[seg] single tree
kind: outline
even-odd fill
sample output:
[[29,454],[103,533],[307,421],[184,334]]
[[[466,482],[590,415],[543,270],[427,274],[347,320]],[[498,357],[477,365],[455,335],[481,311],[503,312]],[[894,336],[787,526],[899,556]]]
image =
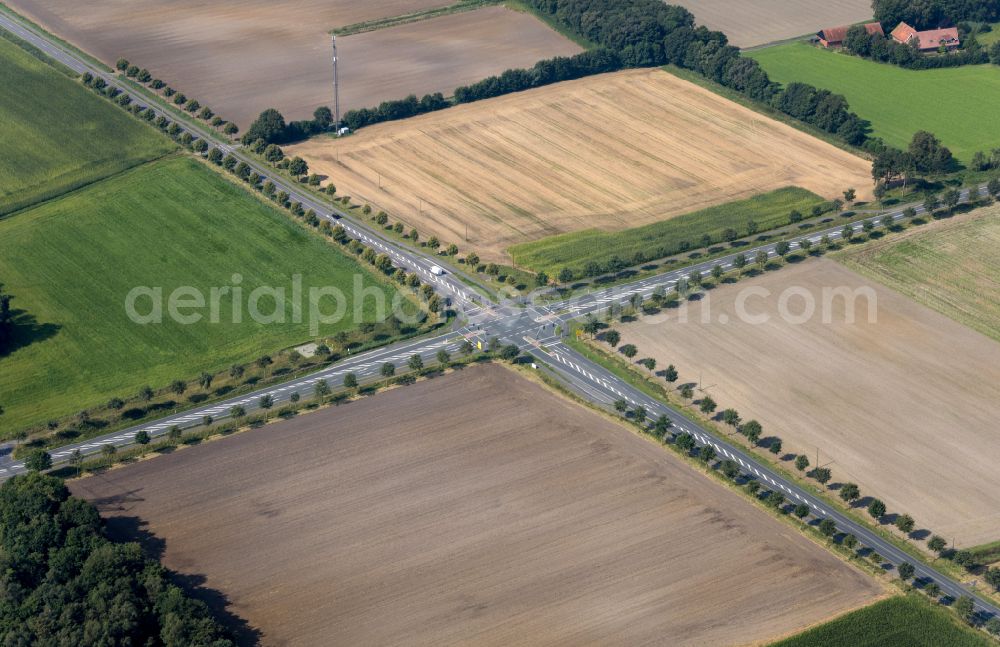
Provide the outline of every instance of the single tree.
[[134,439],[135,443],[141,445],[147,445],[150,441],[150,437],[148,433],[144,430],[140,430],[135,434]]
[[901,580],[906,581],[910,579],[914,575],[915,571],[915,567],[911,564],[907,562],[902,562],[897,568],[898,574]]
[[810,465],[810,461],[806,455],[798,455],[795,460],[795,466],[799,471],[803,471]]
[[664,378],[666,381],[671,383],[676,382],[679,376],[675,366],[671,364],[665,369],[664,374]]
[[777,455],[781,453],[782,447],[782,441],[776,438],[771,441],[769,448],[770,453]]
[[852,550],[858,545],[858,541],[855,535],[851,534],[847,534],[842,541],[843,546],[848,549]]
[[234,419],[239,419],[246,415],[246,411],[244,407],[240,405],[235,405],[230,408],[230,416]]
[[641,425],[646,421],[647,417],[647,411],[645,407],[638,405],[633,411],[633,418],[635,422]]
[[858,485],[854,483],[849,482],[842,485],[839,492],[840,498],[846,502],[852,502],[856,500],[860,497],[860,491]]
[[50,454],[42,449],[36,449],[30,453],[24,463],[26,469],[35,472],[41,472],[52,468],[52,458]]
[[614,348],[620,343],[621,337],[619,332],[615,330],[609,330],[604,334],[604,339],[610,346]]
[[71,454],[68,460],[69,464],[74,468],[78,476],[81,474],[83,461],[83,455],[81,450],[77,447]]
[[800,503],[794,508],[793,512],[798,518],[803,519],[809,515],[810,511],[809,506],[803,503]]
[[815,467],[808,475],[810,476],[820,483],[825,484],[830,481],[832,474],[829,468]]
[[741,421],[741,418],[736,409],[729,408],[722,411],[722,419],[724,423],[734,428],[738,427]]
[[886,514],[886,506],[880,499],[872,499],[867,508],[869,514],[874,520],[878,521]]
[[386,378],[386,384],[388,384],[389,379],[395,375],[395,366],[392,362],[387,362],[382,365],[380,369],[380,373],[382,377]]
[[450,363],[451,357],[447,350],[442,348],[437,351],[436,356],[437,363],[441,365],[446,365]]
[[739,429],[742,434],[746,436],[748,440],[752,445],[756,446],[762,434],[762,427],[760,423],[755,420],[750,420],[742,425]]
[[631,359],[635,357],[638,351],[637,347],[633,344],[626,344],[621,347],[620,352],[628,358]]
[[710,396],[706,396],[701,399],[699,406],[700,411],[705,414],[709,414],[715,411],[717,405],[715,401]]
[[199,377],[198,381],[199,385],[202,389],[206,390],[210,388],[213,380],[213,375],[206,372],[203,372]]
[[409,358],[408,363],[409,368],[414,371],[418,371],[424,368],[424,363],[422,357],[418,354],[414,354]]
[[623,398],[619,398],[614,403],[614,407],[617,412],[623,414],[627,411],[629,406],[628,401]]
[[975,608],[973,599],[967,595],[962,595],[954,602],[954,608],[959,617],[966,622],[971,622]]
[[894,522],[895,526],[902,532],[905,534],[912,532],[915,526],[915,521],[909,514],[902,514],[897,516]]
[[273,407],[274,403],[274,397],[270,394],[263,394],[260,398],[258,403],[260,408],[267,410]]
[[713,460],[716,456],[716,450],[710,445],[704,445],[699,451],[698,456],[701,461],[707,463]]
[[940,555],[947,547],[947,543],[945,539],[938,535],[932,535],[927,542],[928,548]]
[[821,533],[822,534],[827,537],[831,537],[835,534],[836,530],[836,525],[833,519],[825,518],[819,523],[818,528]]

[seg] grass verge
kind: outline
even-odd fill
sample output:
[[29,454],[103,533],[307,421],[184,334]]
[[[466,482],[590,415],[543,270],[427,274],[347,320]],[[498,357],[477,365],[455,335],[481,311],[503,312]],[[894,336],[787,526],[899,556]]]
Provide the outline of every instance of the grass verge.
[[331,33],[337,36],[347,36],[389,28],[439,17],[472,10],[491,5],[501,4],[504,0],[460,0],[453,4],[442,7],[438,7],[402,15],[382,18],[348,25],[333,29]]
[[749,198],[711,207],[647,225],[618,232],[603,232],[595,229],[558,235],[512,246],[509,251],[516,264],[557,277],[563,269],[570,269],[575,276],[591,276],[598,273],[595,269],[665,257],[724,240],[726,230],[730,230],[730,240],[787,225],[791,211],[797,211],[805,217],[811,214],[814,207],[830,208],[820,196],[799,187],[787,187]]

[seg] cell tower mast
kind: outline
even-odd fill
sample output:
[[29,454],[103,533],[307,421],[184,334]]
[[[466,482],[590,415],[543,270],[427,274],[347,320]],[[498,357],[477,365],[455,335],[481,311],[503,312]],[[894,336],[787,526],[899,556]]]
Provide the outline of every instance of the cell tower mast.
[[340,125],[339,87],[338,76],[338,62],[336,40],[336,35],[332,35],[332,43],[333,55],[332,59],[333,63],[334,83],[335,105],[335,130],[339,135]]

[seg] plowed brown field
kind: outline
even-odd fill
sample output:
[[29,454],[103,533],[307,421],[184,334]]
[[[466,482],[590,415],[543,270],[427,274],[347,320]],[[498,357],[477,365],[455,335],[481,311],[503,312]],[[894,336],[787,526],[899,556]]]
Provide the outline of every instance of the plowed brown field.
[[[966,547],[1000,539],[1000,443],[996,443],[996,421],[1000,415],[1000,345],[981,334],[825,258],[785,269],[758,279],[712,290],[707,298],[690,306],[687,323],[678,323],[676,311],[621,327],[623,341],[635,343],[642,357],[655,356],[661,365],[676,364],[681,373],[680,383],[701,381],[721,408],[735,407],[745,419],[757,418],[769,433],[783,438],[783,451],[807,454],[813,462],[818,448],[821,462],[832,469],[834,480],[858,482],[863,494],[883,499],[892,513],[910,513],[920,529],[930,529]],[[850,323],[845,299],[835,298],[828,309],[823,306],[823,290],[842,288],[871,290],[877,304],[875,323],[869,323],[866,297],[856,299],[855,323]],[[781,318],[782,296],[788,288],[786,306],[793,318],[805,314],[808,295],[816,307],[815,315],[803,323]],[[738,316],[742,294],[748,315],[769,317],[759,325]],[[769,290],[769,296],[744,292],[748,287]]]
[[[333,77],[329,29],[451,4],[452,0],[305,0],[301,1],[225,0],[209,3],[198,0],[96,0],[85,2],[58,0],[12,0],[10,6],[107,63],[124,56],[245,128],[264,108],[276,107],[289,119],[309,119],[317,105],[333,105]],[[364,107],[411,93],[450,92],[456,87],[514,67],[529,67],[542,58],[575,53],[580,48],[531,16],[497,6],[338,39],[342,110]]]
[[96,502],[114,529],[138,526],[165,542],[164,563],[186,574],[205,576],[205,586],[224,592],[233,610],[262,631],[265,644],[412,645],[697,645],[746,644],[786,634],[873,599],[881,592],[875,582],[778,521],[631,432],[500,367],[478,367],[73,483],[73,491]]
[[[638,226],[794,184],[831,199],[850,186],[864,194],[871,184],[869,162],[661,70],[635,70],[580,79],[461,106],[399,122],[379,124],[342,139],[318,138],[287,148],[288,155],[301,155],[334,182],[340,192],[377,206],[425,234],[476,249],[485,260],[502,260],[507,246],[555,234],[592,228],[612,230]],[[469,245],[463,244],[468,226]]]
[[725,32],[731,43],[739,47],[748,47],[815,33],[824,28],[846,25],[867,20],[872,17],[871,1],[864,0],[768,0],[672,0],[672,3],[686,7],[695,15],[697,23]]

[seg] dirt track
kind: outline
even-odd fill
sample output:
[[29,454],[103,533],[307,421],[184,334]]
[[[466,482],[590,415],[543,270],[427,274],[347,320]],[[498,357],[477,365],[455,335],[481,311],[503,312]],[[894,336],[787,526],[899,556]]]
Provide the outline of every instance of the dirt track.
[[96,501],[115,528],[140,518],[147,530],[165,541],[165,564],[186,574],[205,574],[205,586],[226,592],[233,610],[262,630],[266,644],[421,645],[558,645],[745,644],[782,635],[868,601],[880,593],[875,582],[655,446],[604,419],[498,367],[480,367],[73,483],[73,491]]
[[[661,70],[635,70],[580,79],[465,105],[403,121],[376,125],[344,139],[319,138],[288,148],[289,155],[303,155],[313,167],[330,176],[340,192],[379,207],[425,234],[476,249],[485,260],[505,260],[507,246],[555,234],[592,228],[611,230],[633,227],[794,184],[831,199],[850,186],[865,194],[870,184],[870,163]],[[464,245],[467,224],[470,243]]]
[[[1000,345],[986,337],[853,272],[827,258],[784,269],[764,277],[710,291],[710,298],[689,307],[688,324],[677,324],[677,311],[621,327],[624,340],[637,344],[641,357],[653,355],[662,367],[672,362],[680,369],[680,383],[701,381],[721,408],[734,407],[745,417],[761,420],[766,433],[782,437],[784,452],[806,453],[814,463],[817,447],[823,464],[831,467],[835,480],[858,482],[863,493],[884,499],[891,513],[910,513],[920,529],[925,527],[966,547],[1000,539],[1000,445],[996,441],[996,421],[1000,415]],[[847,324],[843,298],[834,299],[829,324],[822,323],[822,289],[841,287],[872,287],[877,298],[877,323],[868,324],[866,299],[857,299],[856,324]],[[779,318],[779,296],[788,287],[807,290],[817,304],[816,317],[798,326]],[[763,324],[739,323],[736,307],[738,295],[751,286],[771,290],[769,299],[751,295],[745,304],[749,315],[766,314],[771,320]],[[787,307],[794,316],[803,313],[804,298],[791,297]],[[701,323],[707,303],[710,323]]]
[[741,0],[737,3],[730,0],[676,0],[672,3],[687,7],[695,16],[696,22],[726,33],[731,43],[739,47],[748,47],[815,33],[824,28],[846,25],[871,19],[872,15],[871,1],[867,0],[797,0],[793,3],[786,0]]
[[[289,119],[308,119],[318,105],[333,105],[333,79],[329,30],[335,27],[452,4],[450,0],[308,0],[300,1],[228,0],[206,3],[196,0],[96,0],[70,3],[63,0],[12,0],[10,6],[110,65],[122,55],[147,68],[160,78],[245,128],[264,108],[276,107]],[[338,39],[342,109],[366,107],[384,100],[435,91],[451,92],[455,87],[515,67],[529,66],[543,58],[580,51],[578,47],[529,15],[494,7]]]

